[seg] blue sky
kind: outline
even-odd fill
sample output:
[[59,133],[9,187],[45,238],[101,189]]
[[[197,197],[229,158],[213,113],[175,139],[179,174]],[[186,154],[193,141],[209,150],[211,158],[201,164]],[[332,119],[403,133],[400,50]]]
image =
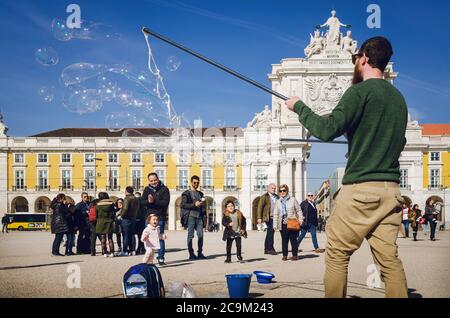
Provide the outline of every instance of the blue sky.
[[[61,90],[58,82],[60,73],[65,66],[78,62],[87,62],[108,64],[127,63],[145,69],[147,54],[145,44],[140,28],[146,26],[243,73],[268,85],[267,75],[271,70],[271,65],[289,57],[304,57],[303,51],[316,24],[325,22],[333,6],[342,22],[352,24],[354,38],[360,42],[373,35],[384,35],[391,40],[395,52],[393,58],[395,71],[400,72],[396,85],[404,94],[413,117],[423,123],[450,123],[449,103],[450,99],[450,68],[447,60],[450,44],[444,26],[450,7],[449,1],[265,1],[259,0],[221,1],[166,1],[160,0],[136,1],[19,1],[1,0],[0,5],[0,39],[2,46],[0,53],[0,107],[12,136],[24,136],[63,127],[101,127],[105,125],[105,115],[119,107],[110,103],[98,112],[82,116],[68,112],[61,104]],[[244,127],[254,114],[271,101],[269,95],[159,41],[153,40],[154,53],[178,113],[185,113],[188,119],[202,118],[206,127],[221,121],[228,125]],[[53,18],[67,18],[66,8],[69,3],[80,4],[82,19],[110,24],[121,34],[121,40],[73,40],[66,42],[57,41],[52,35],[50,25]],[[328,163],[330,153],[336,154],[334,162],[344,162],[345,146],[314,145],[310,163]],[[37,48],[52,46],[59,53],[59,64],[46,68],[35,61],[34,54]],[[327,177],[338,164],[311,164],[308,171],[311,189],[318,186],[323,177]],[[367,7],[371,2],[381,6],[381,29],[370,29],[366,27]],[[38,96],[37,91],[40,86],[54,86],[56,90],[54,102],[48,104]],[[164,67],[168,56],[176,56],[182,63],[177,72],[170,72]]]

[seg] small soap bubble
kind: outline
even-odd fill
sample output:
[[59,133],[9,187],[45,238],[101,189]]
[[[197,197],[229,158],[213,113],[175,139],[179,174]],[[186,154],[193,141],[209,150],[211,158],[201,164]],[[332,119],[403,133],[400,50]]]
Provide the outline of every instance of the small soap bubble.
[[58,18],[56,18],[52,20],[51,26],[51,30],[53,35],[57,40],[64,41],[68,41],[72,38],[71,31],[66,25],[66,23],[64,19]]
[[49,103],[53,101],[54,97],[54,88],[52,87],[43,86],[38,89],[38,96],[46,102]]
[[38,63],[45,66],[52,66],[57,64],[59,60],[58,53],[51,47],[46,47],[44,48],[39,48],[35,53],[35,58]]
[[166,64],[166,66],[168,70],[173,72],[176,71],[177,71],[181,64],[181,61],[175,56],[171,56],[167,59]]

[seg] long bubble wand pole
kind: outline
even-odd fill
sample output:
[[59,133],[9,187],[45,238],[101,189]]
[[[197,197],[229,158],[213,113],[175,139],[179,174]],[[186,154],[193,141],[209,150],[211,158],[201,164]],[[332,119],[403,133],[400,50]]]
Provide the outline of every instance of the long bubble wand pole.
[[[283,100],[288,100],[288,97],[285,96],[252,79],[245,76],[235,71],[200,54],[172,40],[153,31],[146,27],[142,27],[142,32],[146,35],[150,35],[155,37],[171,45],[212,65],[236,77],[271,94]],[[338,144],[345,144],[348,142],[342,141],[335,141],[325,142],[317,140],[308,140],[311,142],[335,143]],[[307,139],[286,139],[282,141],[303,141],[308,142]]]
[[147,35],[151,35],[167,43],[180,49],[185,52],[194,56],[222,70],[236,77],[273,95],[283,100],[288,100],[288,97],[285,96],[252,79],[245,76],[233,70],[202,55],[180,44],[175,42],[170,39],[155,32],[149,29],[150,28],[143,27],[142,32]]

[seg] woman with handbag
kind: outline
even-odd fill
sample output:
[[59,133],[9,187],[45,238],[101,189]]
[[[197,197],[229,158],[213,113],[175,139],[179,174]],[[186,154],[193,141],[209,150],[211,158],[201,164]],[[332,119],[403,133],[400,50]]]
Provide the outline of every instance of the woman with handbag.
[[289,196],[289,189],[287,185],[284,184],[279,187],[280,199],[275,203],[274,210],[274,230],[280,229],[282,241],[282,253],[283,255],[282,260],[286,262],[288,254],[288,249],[289,241],[291,244],[292,252],[292,256],[291,260],[298,260],[298,245],[297,240],[303,219],[303,215],[298,201],[294,198]]

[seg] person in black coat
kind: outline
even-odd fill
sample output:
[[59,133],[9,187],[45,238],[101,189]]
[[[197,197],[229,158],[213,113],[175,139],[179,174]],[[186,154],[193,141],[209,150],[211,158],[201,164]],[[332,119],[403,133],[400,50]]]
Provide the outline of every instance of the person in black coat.
[[[141,198],[141,208],[144,212],[143,215],[145,221],[150,214],[157,214],[159,221],[160,234],[164,234],[166,224],[168,217],[168,208],[170,201],[170,192],[168,188],[159,180],[158,175],[154,172],[148,174],[149,185],[145,188]],[[157,260],[160,265],[164,265],[165,259],[165,241],[160,239],[160,248],[158,252]],[[139,243],[143,244],[140,240]],[[144,225],[145,228],[145,222]]]
[[314,200],[314,196],[310,191],[307,195],[307,199],[303,201],[300,205],[304,217],[304,221],[301,227],[301,231],[297,241],[299,246],[308,231],[312,234],[311,235],[314,247],[316,253],[322,253],[325,251],[319,248],[316,231],[317,233],[318,220],[317,213],[317,209]]
[[79,232],[77,240],[77,254],[90,254],[90,228],[88,212],[89,212],[89,197],[88,193],[84,192],[81,195],[81,201],[75,205],[75,211],[77,223]]
[[75,235],[78,230],[78,218],[76,214],[76,208],[74,205],[68,204],[67,206],[68,210],[67,221],[68,228],[67,235],[66,249],[65,254],[66,256],[75,255],[72,250],[75,243]]
[[67,220],[69,212],[67,207],[65,203],[65,196],[63,193],[59,193],[53,200],[51,204],[52,214],[51,226],[51,230],[52,234],[55,234],[55,238],[53,242],[52,249],[52,256],[62,256],[64,255],[59,253],[59,249],[64,235],[69,231],[69,226],[68,228]]

